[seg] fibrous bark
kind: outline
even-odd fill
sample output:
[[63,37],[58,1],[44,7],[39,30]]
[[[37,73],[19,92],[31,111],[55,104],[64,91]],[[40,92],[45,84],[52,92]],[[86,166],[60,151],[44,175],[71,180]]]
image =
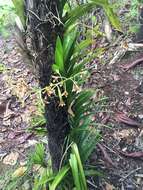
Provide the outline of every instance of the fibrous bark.
[[[63,27],[60,20],[58,11],[60,6],[59,0],[26,0],[25,2],[26,6],[27,24],[28,22],[27,29],[31,39],[33,51],[35,67],[39,74],[39,81],[41,88],[43,88],[48,85],[49,85],[51,77],[52,72],[51,67],[54,62],[54,56],[56,39],[58,35],[62,37]],[[52,160],[53,168],[54,170],[58,170],[62,154],[62,148],[65,138],[69,131],[69,127],[66,108],[59,107],[58,101],[55,97],[49,98],[44,93],[43,98],[48,98],[48,104],[45,103],[45,116],[47,120],[47,126],[48,136],[49,148]]]

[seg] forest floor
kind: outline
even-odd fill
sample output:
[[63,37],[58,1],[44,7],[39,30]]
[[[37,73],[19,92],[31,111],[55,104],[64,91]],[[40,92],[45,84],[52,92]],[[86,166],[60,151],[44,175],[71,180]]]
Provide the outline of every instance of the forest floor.
[[[104,190],[143,190],[143,65],[141,61],[137,64],[131,64],[143,57],[143,52],[126,51],[125,55],[113,62],[110,61],[116,57],[116,53],[123,50],[127,45],[125,39],[119,37],[119,41],[108,49],[107,54],[102,57],[103,61],[107,56],[108,58],[105,65],[95,60],[93,64],[91,76],[88,82],[87,86],[96,90],[95,97],[95,122],[101,124],[102,140],[98,145],[95,152],[91,158],[91,164],[96,166],[100,172],[104,174],[104,178],[99,178],[97,186],[95,189]],[[15,166],[19,162],[20,166],[24,164],[26,158],[26,154],[41,138],[37,136],[32,132],[28,131],[30,121],[37,108],[36,105],[37,99],[37,92],[35,89],[35,85],[38,89],[38,83],[32,73],[23,60],[21,55],[18,50],[13,34],[12,34],[6,39],[0,35],[0,121],[0,189],[3,189],[3,185],[7,179],[1,180],[1,176],[4,175],[5,171]]]
[[[93,163],[97,165],[100,164],[98,168],[102,169],[103,172],[107,178],[105,180],[101,179],[99,183],[99,189],[110,189],[133,190],[143,190],[143,82],[143,66],[141,61],[137,66],[132,67],[127,70],[126,67],[130,66],[134,62],[142,57],[143,57],[143,54],[139,52],[138,53],[132,52],[127,52],[125,56],[120,60],[111,65],[107,64],[106,65],[98,64],[96,71],[94,68],[91,79],[90,84],[93,88],[100,90],[97,92],[98,96],[96,97],[102,107],[103,111],[99,111],[99,113],[95,113],[95,118],[98,123],[106,124],[106,126],[102,128],[102,135],[103,139],[98,147],[95,155],[93,155]],[[103,101],[101,97],[107,98],[105,104]],[[96,102],[95,104],[95,111],[96,109]]]
[[[24,62],[20,53],[19,52],[18,48],[12,33],[7,39],[0,36],[0,50],[1,48],[0,55],[0,189],[4,190],[4,186],[9,179],[10,170],[15,168],[16,164],[24,165],[25,162],[30,151],[40,139],[36,137],[33,132],[29,131],[33,115],[38,114],[36,105],[38,100],[40,102],[37,95],[38,83]],[[7,169],[9,170],[7,175]],[[44,137],[42,139],[44,142]]]
[[[96,122],[106,125],[107,126],[101,128],[103,139],[97,148],[96,153],[92,156],[91,161],[98,169],[104,173],[105,178],[99,178],[99,189],[104,189],[139,190],[143,189],[143,126],[143,88],[141,83],[143,79],[143,65],[139,64],[127,71],[121,65],[127,65],[141,56],[139,52],[133,56],[129,55],[120,61],[110,65],[106,65],[98,64],[96,68],[92,69],[92,73],[88,85],[89,86],[98,90],[95,97],[95,112],[99,101],[101,108],[95,115]],[[39,85],[31,72],[24,63],[20,54],[18,51],[16,43],[12,36],[6,40],[0,37],[0,49],[1,47],[0,58],[1,62],[0,79],[1,83],[0,88],[0,158],[0,175],[2,175],[6,168],[15,165],[19,161],[21,165],[25,160],[26,156],[25,154],[30,147],[36,144],[38,138],[32,133],[27,131],[27,127],[29,126],[30,117],[36,110],[35,102],[36,96],[32,88]]]

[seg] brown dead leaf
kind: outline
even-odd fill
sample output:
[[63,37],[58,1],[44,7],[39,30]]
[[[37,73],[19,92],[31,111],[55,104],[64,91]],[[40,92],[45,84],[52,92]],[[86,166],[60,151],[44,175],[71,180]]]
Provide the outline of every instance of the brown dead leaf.
[[127,124],[131,126],[140,126],[142,125],[138,122],[128,117],[126,114],[122,113],[116,113],[115,116],[116,121],[121,122]]
[[19,156],[20,155],[16,152],[11,152],[10,154],[5,157],[4,156],[3,163],[7,165],[12,165],[12,166],[16,164]]
[[72,108],[74,102],[73,102],[69,105],[68,112],[73,118],[75,115],[73,111]]
[[24,143],[33,136],[33,133],[24,133],[26,134],[22,134],[22,136],[21,136],[16,140],[20,143],[18,144],[23,144]]
[[110,23],[107,19],[105,19],[104,26],[104,30],[106,37],[109,42],[111,42],[112,38],[112,29]]
[[17,86],[13,85],[12,90],[13,95],[17,96],[19,98],[20,102],[22,102],[23,107],[24,107],[24,103],[27,96],[28,96],[29,90],[28,84],[26,82],[23,78],[21,78],[17,81],[16,85]]
[[131,137],[136,135],[135,130],[132,128],[128,128],[130,129],[125,129],[119,130],[121,131],[115,130],[115,133],[114,131],[113,136],[114,138],[119,140],[127,138],[125,139],[127,139]]
[[23,79],[20,79],[17,84],[16,87],[16,92],[18,97],[23,98],[25,94],[26,94],[28,89],[28,85],[26,83]]
[[18,177],[19,177],[23,176],[27,169],[27,167],[20,167],[16,170],[15,171],[12,175],[12,177],[15,177],[13,178]]
[[135,60],[134,61],[130,63],[125,65],[121,65],[120,67],[124,69],[126,71],[127,71],[133,67],[135,67],[137,64],[142,63],[143,63],[143,55],[139,55],[141,56]]
[[116,165],[112,160],[103,146],[99,143],[97,145],[101,151],[104,157],[104,159],[106,162],[106,164],[107,162],[109,166],[116,167]]
[[14,112],[12,112],[12,111],[8,109],[4,114],[3,123],[4,126],[10,126],[11,122],[11,120],[10,119],[15,116]]
[[8,139],[13,139],[17,137],[18,136],[22,135],[25,131],[21,131],[23,130],[19,131],[12,131],[8,134],[7,138],[8,136]]
[[143,158],[143,152],[142,151],[129,153],[121,151],[118,152],[120,153],[124,156],[132,158]]
[[113,190],[114,188],[114,186],[106,182],[105,190]]
[[6,108],[6,102],[4,102],[0,104],[0,114],[3,114],[5,112]]

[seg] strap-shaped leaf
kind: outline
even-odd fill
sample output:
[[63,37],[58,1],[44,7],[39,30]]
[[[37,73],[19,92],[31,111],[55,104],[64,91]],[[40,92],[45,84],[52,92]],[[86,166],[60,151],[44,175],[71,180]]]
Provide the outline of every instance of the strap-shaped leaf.
[[59,15],[61,19],[64,9],[64,7],[67,2],[67,0],[59,0]]
[[122,31],[121,26],[121,24],[116,14],[114,13],[112,8],[108,0],[92,0],[92,2],[93,2],[97,5],[98,5],[102,6],[108,18],[111,23],[117,30]]
[[[77,33],[75,29],[74,31],[72,31],[64,36],[63,45],[64,58],[64,62],[68,62],[71,57],[73,54],[75,47],[76,40],[77,36]],[[66,68],[66,65],[65,66]]]
[[16,11],[17,14],[20,19],[23,26],[25,29],[26,21],[26,20],[24,12],[24,0],[12,0],[13,3],[15,7]]
[[81,117],[86,113],[89,111],[91,111],[90,105],[92,104],[90,103],[88,104],[87,102],[86,104],[79,107],[78,109],[74,110],[75,117],[74,118],[75,121]]
[[57,37],[56,43],[55,58],[55,65],[57,65],[56,69],[57,68],[58,69],[59,67],[59,71],[62,71],[63,73],[64,69],[64,60],[63,55],[64,57],[63,53],[63,49],[62,42],[60,38],[61,37]]
[[63,167],[56,176],[54,180],[51,185],[50,190],[56,190],[57,187],[65,176],[66,176],[70,168],[69,165],[67,165]]
[[88,101],[89,101],[89,99],[93,96],[94,92],[91,90],[84,90],[84,91],[80,93],[75,102],[74,107],[76,110],[78,108]]
[[70,154],[70,158],[69,161],[72,172],[73,177],[74,181],[74,182],[76,189],[81,190],[83,190],[81,188],[80,181],[79,172],[77,160],[75,154]]
[[83,162],[85,162],[89,157],[95,148],[97,143],[98,143],[101,137],[99,133],[99,131],[98,131],[94,128],[91,129],[90,127],[89,130],[83,138],[80,144],[81,146],[80,145],[81,152],[80,154]]
[[73,144],[72,145],[72,150],[73,154],[75,154],[79,169],[80,181],[81,181],[82,189],[83,190],[87,190],[87,185],[85,176],[82,163],[80,157],[80,156],[77,145],[75,143]]
[[[87,124],[88,123],[84,124],[84,121],[90,120],[91,123],[91,119],[90,116],[91,114],[84,115],[82,114],[81,116],[77,118],[78,117],[75,118],[74,116],[72,119],[72,125],[75,129],[76,128],[80,127],[81,129],[81,120],[82,122],[82,128],[86,128]],[[88,124],[88,126],[89,126],[89,125]]]
[[59,66],[55,64],[53,64],[52,67],[52,69],[54,72],[59,74]]
[[86,48],[93,43],[93,40],[91,39],[87,39],[80,42],[80,43],[76,45],[75,52],[73,53],[78,53]]
[[96,7],[97,5],[103,7],[104,10],[107,16],[111,23],[117,30],[122,31],[120,22],[117,16],[113,11],[110,4],[109,4],[108,0],[91,0],[91,2],[81,5],[70,11],[69,15],[65,24],[66,29],[67,28],[71,25],[75,23],[77,20],[78,19],[82,16],[86,14],[92,9]]
[[77,20],[78,19],[85,14],[90,10],[95,7],[95,3],[89,3],[87,4],[83,4],[79,6],[78,5],[75,9],[71,10],[71,12],[69,14],[67,20],[66,18],[65,28],[67,28],[76,22]]

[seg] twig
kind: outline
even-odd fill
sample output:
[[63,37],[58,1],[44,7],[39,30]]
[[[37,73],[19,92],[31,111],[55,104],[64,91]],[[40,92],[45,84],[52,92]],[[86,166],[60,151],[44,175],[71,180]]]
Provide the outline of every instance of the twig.
[[117,153],[119,157],[122,158],[118,153],[109,147],[105,145],[103,145],[103,146],[113,153],[117,155]]
[[87,183],[92,186],[96,189],[98,187],[91,182],[92,181],[87,180]]
[[[127,51],[139,51],[140,49],[143,50],[140,48],[143,48],[143,44],[137,43],[130,43],[124,44],[125,43],[121,44],[121,45],[120,49],[116,52],[114,57],[113,58],[109,63],[109,65],[111,65],[115,63],[117,62],[115,61],[118,61],[124,56]],[[138,62],[140,62],[143,60],[140,61],[139,59]],[[138,63],[134,63],[135,65]]]
[[97,145],[100,149],[104,156],[104,159],[111,165],[115,167],[116,167],[116,166],[111,159],[102,145],[98,143]]
[[142,51],[143,49],[140,48],[143,48],[143,44],[141,43],[128,43],[127,47],[128,45],[128,51]]
[[63,161],[69,149],[73,143],[71,143],[66,149],[61,159],[59,169],[61,169]]
[[110,60],[109,65],[112,65],[118,61],[124,56],[127,51],[126,49],[122,49],[118,50],[115,54],[115,55],[111,61]]
[[36,30],[40,33],[45,40],[48,41],[47,39],[41,30],[37,28]]
[[33,15],[41,22],[48,22],[39,18],[41,17],[37,17],[39,16],[31,10],[28,9],[27,11]]
[[12,150],[14,150],[19,153],[22,157],[24,157],[25,160],[27,158],[25,154],[21,152],[19,152],[21,151],[15,148]]
[[127,71],[131,68],[142,62],[143,62],[143,57],[140,58],[134,61],[127,65],[121,65],[120,67],[124,69],[126,70],[124,71]]
[[128,177],[136,172],[141,169],[143,168],[139,167],[137,168],[134,170],[133,170],[126,175],[127,176],[121,177],[123,178],[118,181],[122,182],[125,181]]

